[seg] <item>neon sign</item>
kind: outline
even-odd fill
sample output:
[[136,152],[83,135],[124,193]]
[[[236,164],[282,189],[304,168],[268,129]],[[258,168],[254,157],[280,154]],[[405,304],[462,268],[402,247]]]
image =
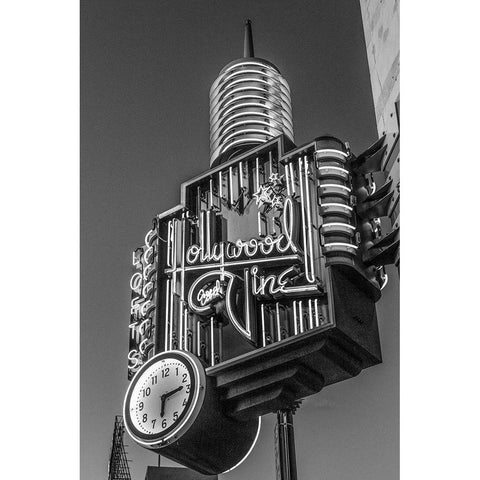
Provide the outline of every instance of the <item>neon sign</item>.
[[202,264],[212,262],[217,262],[224,266],[229,261],[235,262],[239,259],[252,259],[258,256],[269,257],[273,252],[282,255],[289,253],[297,253],[299,249],[296,245],[295,239],[297,238],[299,225],[296,213],[299,207],[297,202],[291,198],[286,198],[283,207],[283,233],[275,238],[271,234],[262,239],[253,238],[246,241],[239,239],[235,243],[227,242],[215,243],[212,247],[208,248],[195,244],[189,247],[186,252],[186,260],[189,265]]
[[[211,365],[317,327],[327,327],[332,321],[327,296],[329,278],[324,266],[340,252],[339,243],[349,241],[349,250],[339,259],[345,263],[351,262],[351,250],[355,250],[355,227],[350,220],[348,181],[337,178],[332,161],[327,162],[329,170],[323,171],[310,150],[282,158],[274,149],[259,155],[251,155],[187,182],[182,188],[182,204],[158,216],[158,249],[152,244],[153,233],[148,234],[141,254],[142,268],[135,271],[131,280],[132,296],[132,315],[152,319],[151,326],[158,329],[155,336],[159,348],[165,350],[189,350]],[[132,369],[139,363],[150,343],[143,338],[131,349]],[[131,321],[140,336],[144,331],[148,336],[149,323],[139,332],[140,322]],[[331,206],[342,203],[346,209],[330,212]],[[158,275],[152,274],[158,263]]]
[[153,228],[148,231],[145,237],[145,246],[139,248],[133,252],[132,264],[135,270],[130,280],[131,296],[131,306],[129,330],[130,334],[128,360],[128,379],[132,378],[134,374],[143,364],[147,359],[154,346],[154,337],[155,323],[154,319],[156,291],[156,283],[158,240],[155,221]]
[[219,300],[223,298],[223,287],[220,281],[216,280],[215,284],[212,286],[202,288],[199,292],[197,296],[197,300],[199,301],[202,306],[213,303],[214,301]]
[[[187,304],[190,311],[203,317],[220,314],[235,327],[242,336],[254,344],[258,343],[252,329],[252,306],[259,300],[278,299],[291,296],[295,297],[302,293],[319,291],[316,285],[296,285],[296,281],[304,277],[300,264],[303,253],[298,244],[301,217],[300,213],[301,205],[291,196],[282,196],[282,207],[278,219],[283,232],[276,235],[269,234],[261,238],[252,238],[248,240],[239,239],[234,242],[219,242],[208,245],[201,234],[199,244],[193,244],[186,249],[184,271],[193,273],[198,270],[210,269],[194,279],[188,291]],[[269,187],[274,181],[281,182],[278,178],[270,176]],[[264,268],[273,269],[276,273],[265,273]]]

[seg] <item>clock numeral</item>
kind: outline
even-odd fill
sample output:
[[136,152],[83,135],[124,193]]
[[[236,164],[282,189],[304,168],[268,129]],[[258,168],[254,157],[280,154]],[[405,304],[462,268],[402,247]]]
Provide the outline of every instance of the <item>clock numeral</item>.
[[178,376],[178,367],[176,367],[176,376]]
[[191,385],[189,384],[187,384],[186,387],[186,392],[187,394],[190,393],[190,389]]
[[162,370],[162,378],[168,377],[169,375],[169,367],[166,367],[165,370]]
[[183,401],[183,402],[182,406],[185,406],[187,402],[187,401],[186,397]]
[[146,387],[148,388],[142,390],[143,396],[144,397],[148,397],[150,395],[151,391],[150,387]]
[[178,419],[178,415],[179,416],[177,411],[176,410],[173,414],[173,421],[176,421]]
[[140,402],[139,405],[139,411],[142,411],[144,407],[144,403],[142,402]]
[[152,385],[154,385],[158,383],[158,379],[156,375],[153,378],[152,376],[151,382],[152,380]]
[[162,422],[162,428],[166,428],[167,426],[167,421],[165,418]]
[[145,413],[142,418],[143,423],[147,422],[147,413]]
[[153,419],[152,422],[152,428],[154,428],[155,427],[156,419]]
[[187,381],[187,374],[185,373],[183,374],[182,383],[186,383]]

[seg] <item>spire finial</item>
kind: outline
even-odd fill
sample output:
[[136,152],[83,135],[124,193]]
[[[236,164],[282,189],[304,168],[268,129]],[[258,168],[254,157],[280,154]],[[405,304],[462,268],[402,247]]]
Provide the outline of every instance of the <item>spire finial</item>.
[[244,38],[244,58],[249,58],[254,57],[254,50],[251,23],[250,19],[247,19],[245,23]]

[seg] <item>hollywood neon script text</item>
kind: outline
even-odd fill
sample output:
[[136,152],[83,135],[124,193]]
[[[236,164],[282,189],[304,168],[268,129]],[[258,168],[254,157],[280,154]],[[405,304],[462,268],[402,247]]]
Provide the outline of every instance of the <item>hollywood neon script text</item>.
[[264,257],[271,254],[275,251],[281,255],[289,251],[295,253],[299,250],[293,240],[295,225],[296,227],[293,202],[291,198],[286,198],[284,203],[282,220],[283,228],[283,233],[276,237],[269,235],[262,239],[253,238],[247,241],[239,239],[235,243],[229,242],[216,243],[211,246],[202,247],[202,246],[195,244],[189,247],[186,253],[186,260],[189,265],[200,263],[216,262],[223,263],[230,260],[236,260],[242,257],[254,258],[260,252]]

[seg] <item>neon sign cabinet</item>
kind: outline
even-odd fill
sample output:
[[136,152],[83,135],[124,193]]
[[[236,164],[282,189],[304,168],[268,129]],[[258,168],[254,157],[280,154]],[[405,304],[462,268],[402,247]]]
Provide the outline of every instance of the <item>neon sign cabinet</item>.
[[[137,262],[131,284],[133,293],[142,300],[133,302],[131,328],[142,339],[148,327],[148,340],[155,346],[142,357],[139,352],[140,344],[134,344],[129,355],[129,370],[133,375],[155,353],[181,351],[199,360],[225,416],[242,424],[256,424],[259,416],[290,406],[293,402],[319,391],[325,386],[357,375],[363,369],[381,362],[375,303],[380,297],[381,278],[378,267],[363,264],[353,187],[354,177],[352,166],[356,160],[346,144],[328,135],[297,148],[283,135],[215,167],[182,185],[180,205],[158,216],[142,250],[142,273]],[[237,460],[230,458],[231,467]]]

